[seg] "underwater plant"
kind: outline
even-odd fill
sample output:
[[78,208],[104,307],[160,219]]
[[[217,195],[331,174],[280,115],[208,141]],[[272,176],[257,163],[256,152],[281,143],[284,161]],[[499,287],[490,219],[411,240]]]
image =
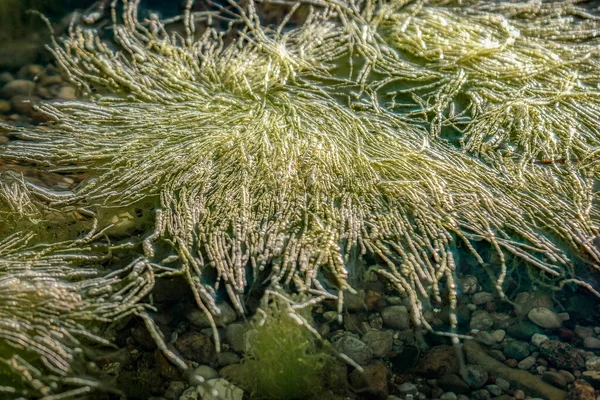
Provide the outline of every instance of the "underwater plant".
[[597,34],[600,24],[590,2],[554,1],[540,3],[490,2],[473,0],[465,2],[441,1],[366,1],[334,4],[345,31],[337,39],[349,58],[346,68],[336,69],[336,83],[353,89],[354,101],[365,99],[357,94],[366,93],[382,107],[393,111],[414,122],[424,125],[434,137],[441,136],[468,151],[491,162],[497,156],[519,158],[525,168],[533,162],[548,164],[578,163],[576,168],[592,171],[597,178],[596,155],[599,134],[596,124],[600,109],[597,66],[599,56]]
[[[336,358],[310,330],[305,328],[311,324],[310,307],[302,309],[293,309],[292,305],[275,296],[270,301],[266,300],[253,319],[251,327],[244,336],[246,343],[245,355],[242,363],[226,367],[222,373],[247,391],[254,398],[277,399],[316,399],[337,398],[331,391],[328,371],[334,369]],[[294,305],[302,303],[298,301]]]
[[[40,283],[57,281],[72,291],[81,292],[91,279],[82,275],[69,286],[67,276],[81,266],[99,275],[100,284],[121,275],[131,296],[105,294],[107,310],[126,299],[131,310],[103,316],[86,295],[78,304],[107,323],[127,312],[141,314],[151,330],[151,319],[137,308],[156,277],[182,275],[193,291],[195,302],[211,322],[219,345],[213,316],[218,313],[217,300],[223,290],[239,314],[247,313],[243,295],[254,285],[283,294],[299,293],[310,296],[311,302],[334,298],[341,309],[344,293],[353,290],[347,277],[359,273],[364,261],[380,266],[371,270],[388,280],[411,307],[414,326],[432,330],[423,315],[429,308],[446,304],[456,308],[456,273],[461,248],[489,272],[499,295],[504,298],[503,285],[509,261],[520,260],[543,278],[584,287],[600,297],[600,292],[582,279],[589,270],[598,270],[600,251],[594,244],[598,234],[598,211],[591,178],[585,169],[532,167],[524,169],[522,159],[491,154],[494,161],[481,160],[434,134],[416,115],[427,115],[436,108],[443,114],[455,95],[448,85],[456,83],[455,61],[442,68],[416,60],[404,60],[395,49],[410,49],[402,35],[368,35],[375,25],[359,29],[360,22],[378,3],[365,2],[359,11],[324,2],[322,7],[314,7],[300,26],[262,26],[252,2],[195,14],[186,7],[183,34],[171,33],[154,15],[141,22],[136,15],[138,1],[124,2],[120,20],[113,2],[114,43],[103,40],[97,30],[73,26],[68,37],[51,49],[65,76],[81,90],[84,100],[43,104],[39,109],[51,120],[44,129],[3,127],[10,132],[11,142],[0,146],[0,160],[37,165],[62,174],[85,171],[89,178],[72,192],[60,192],[2,175],[2,213],[28,217],[33,231],[43,225],[58,227],[47,216],[78,212],[84,216],[67,236],[54,243],[42,233],[31,237],[27,249],[8,254],[11,264],[43,274]],[[415,101],[409,114],[381,105],[375,86],[391,79],[401,73],[423,90],[431,89],[438,106]],[[133,265],[110,257],[111,238],[135,235],[124,244]],[[591,127],[570,143],[586,158],[598,137]],[[463,121],[462,133],[495,125],[481,122],[494,106]],[[554,157],[563,153],[543,145],[539,136],[524,138],[532,152]],[[118,229],[119,216],[133,216],[142,203],[141,220],[133,231]],[[483,5],[457,7],[456,13],[480,16]],[[94,265],[94,245],[107,250],[103,266]],[[477,78],[469,85],[486,94],[485,78]],[[57,275],[43,275],[48,262],[58,263]],[[572,121],[583,108],[563,108]],[[499,95],[514,96],[511,87],[498,87]],[[49,301],[60,305],[61,296],[51,291]],[[23,285],[31,284],[33,277],[26,274]],[[23,370],[13,367],[12,374],[19,377]],[[511,107],[504,99],[495,107]],[[7,267],[0,277],[16,272]],[[456,328],[456,316],[451,316],[451,328]],[[29,309],[28,302],[12,305]],[[80,331],[66,325],[64,332]],[[90,233],[78,237],[85,226]],[[53,373],[52,364],[41,363]],[[37,362],[47,354],[40,350]],[[458,338],[455,332],[440,332]],[[155,329],[152,337],[162,340]],[[392,60],[400,60],[393,71]]]

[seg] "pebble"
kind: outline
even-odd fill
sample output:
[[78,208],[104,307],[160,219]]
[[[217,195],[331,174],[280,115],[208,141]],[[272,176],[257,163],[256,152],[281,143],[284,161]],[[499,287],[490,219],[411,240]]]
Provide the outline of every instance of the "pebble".
[[43,74],[45,69],[43,66],[35,64],[27,64],[20,68],[16,75],[18,79],[30,80],[32,81],[39,77]]
[[453,392],[446,392],[440,396],[440,400],[455,400],[457,399],[457,395]]
[[506,361],[506,356],[500,350],[492,349],[494,350],[489,350],[488,353],[490,356],[499,361],[502,362]]
[[59,85],[64,82],[63,81],[62,77],[59,75],[45,75],[40,78],[40,80],[39,85],[44,86],[48,86]]
[[227,326],[225,332],[225,337],[227,342],[230,346],[233,351],[240,353],[245,351],[245,335],[248,330],[248,325],[241,323],[232,323]]
[[11,110],[11,106],[10,102],[6,100],[0,99],[0,114],[8,114]]
[[[384,363],[377,362],[376,363],[370,364],[364,367],[364,372],[355,369],[349,376],[350,384],[356,391],[370,393],[375,398],[381,399],[387,397],[389,393],[388,379],[387,378],[388,370]],[[340,380],[338,385],[343,386],[344,384],[342,380]],[[405,396],[412,395],[413,392],[407,392]]]
[[496,343],[496,341],[493,336],[489,332],[485,331],[480,331],[475,335],[475,339],[480,342],[488,346],[490,346]]
[[582,356],[575,347],[569,344],[561,342],[557,340],[546,340],[539,347],[542,356],[552,365],[560,369],[573,370],[581,369],[585,366],[585,362]]
[[363,342],[357,338],[353,336],[349,335],[345,335],[338,340],[333,343],[333,347],[338,351],[346,355],[351,359],[360,365],[365,365],[369,363],[373,356],[373,350]]
[[480,331],[489,330],[494,324],[493,320],[488,312],[483,310],[477,310],[472,313],[470,323],[470,329],[475,331],[475,329]]
[[40,97],[36,96],[14,95],[11,100],[11,106],[14,111],[22,115],[26,115],[30,116],[34,111],[34,106],[40,102]]
[[496,379],[495,384],[500,387],[503,391],[508,391],[510,388],[510,383],[504,379],[499,377],[497,378]]
[[591,356],[593,357],[590,357],[586,360],[585,365],[587,370],[596,371],[600,371],[600,357],[595,356]]
[[207,380],[208,380],[220,377],[219,376],[218,372],[214,369],[207,365],[201,365],[194,369],[194,374],[199,376]]
[[476,365],[467,365],[464,369],[463,379],[470,387],[474,389],[478,389],[484,386],[488,379],[488,375],[486,371],[483,367]]
[[179,337],[175,344],[176,349],[187,359],[204,364],[214,362],[216,353],[214,346],[211,340],[210,336],[196,332],[191,332]]
[[562,324],[562,320],[560,316],[556,313],[548,308],[542,307],[535,307],[530,310],[528,314],[528,318],[534,323],[539,326],[546,329],[554,329],[559,328]]
[[[217,326],[226,326],[233,322],[237,319],[237,314],[229,304],[225,302],[217,305],[220,311],[220,314],[215,316],[214,320]],[[191,307],[185,315],[188,320],[193,324],[198,327],[203,328],[207,328],[211,326],[210,322],[205,313],[198,309],[198,307]]]
[[521,400],[525,399],[525,394],[522,390],[518,389],[516,389],[513,395],[517,400]]
[[525,358],[518,363],[517,367],[522,370],[528,370],[534,366],[536,362],[536,361],[535,357],[529,356]]
[[546,371],[542,376],[542,380],[556,387],[560,388],[564,388],[567,386],[567,382],[564,376],[557,372],[551,371]]
[[500,329],[493,331],[492,334],[491,334],[495,341],[499,343],[503,341],[506,336],[506,332],[504,330]]
[[506,343],[503,348],[503,352],[508,359],[515,359],[518,361],[522,360],[527,357],[530,353],[529,347],[527,343],[514,340],[516,341],[511,341]]
[[589,349],[600,349],[600,339],[592,337],[588,337],[584,338],[583,343],[584,348]]
[[365,333],[361,338],[364,343],[372,349],[374,357],[383,357],[387,355],[392,349],[393,345],[393,331],[382,331],[372,330]]
[[533,335],[531,339],[531,343],[537,347],[540,347],[541,344],[546,341],[549,340],[548,336],[541,334],[537,333]]
[[[179,400],[242,400],[244,391],[221,377],[220,378],[208,380],[205,385],[190,388],[184,391]],[[211,393],[211,389],[217,391],[217,396],[215,396]]]
[[478,281],[476,277],[471,275],[467,275],[460,279],[459,280],[459,286],[463,294],[472,294],[476,292],[478,287]]
[[398,391],[402,394],[404,395],[409,394],[416,394],[418,391],[417,386],[414,384],[409,382],[405,382],[398,387]]
[[498,396],[502,395],[503,390],[497,385],[496,384],[493,384],[485,386],[485,389],[493,396]]
[[585,327],[578,325],[577,324],[574,330],[577,336],[578,336],[583,339],[587,337],[593,337],[594,335],[594,329],[590,327]]
[[480,389],[480,390],[473,391],[471,394],[471,400],[491,400],[491,395],[488,391],[484,389]]
[[16,79],[5,84],[0,91],[0,96],[9,99],[13,97],[18,95],[27,96],[31,95],[35,87],[35,83],[31,81],[20,79]]
[[15,79],[13,75],[11,73],[7,72],[4,72],[0,73],[0,85],[3,85]]
[[582,379],[586,381],[590,384],[596,389],[600,389],[600,372],[598,371],[586,371],[582,373]]
[[536,368],[536,373],[537,371],[538,375],[542,375],[547,371],[547,367],[542,365],[538,365]]
[[175,400],[179,399],[179,398],[187,386],[184,382],[178,381],[172,381],[169,385],[164,395],[164,397],[168,400]]
[[523,321],[516,324],[510,325],[507,329],[507,333],[516,339],[530,341],[533,335],[543,333],[543,329],[540,327],[529,321]]
[[225,352],[223,352],[217,353],[216,358],[216,365],[219,367],[225,367],[233,364],[237,364],[239,363],[241,359],[239,355],[233,352],[229,351]]
[[575,380],[575,376],[569,372],[565,370],[559,370],[558,372],[566,378],[567,383],[573,383]]
[[493,294],[486,292],[480,292],[474,294],[471,299],[471,302],[476,305],[482,305],[486,303],[490,302],[494,300]]
[[468,394],[471,390],[469,386],[462,378],[455,374],[449,374],[443,376],[439,378],[437,383],[439,387],[446,391],[455,393],[460,394]]
[[408,329],[410,326],[410,315],[407,308],[401,305],[392,305],[394,306],[389,306],[382,309],[381,314],[383,321],[384,325],[390,328],[400,330]]
[[58,90],[57,97],[58,98],[64,100],[73,100],[77,99],[77,95],[76,90],[74,87],[70,86],[63,86]]

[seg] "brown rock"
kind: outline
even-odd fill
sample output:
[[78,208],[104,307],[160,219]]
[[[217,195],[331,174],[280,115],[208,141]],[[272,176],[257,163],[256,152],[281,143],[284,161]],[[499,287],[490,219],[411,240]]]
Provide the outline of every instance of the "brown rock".
[[459,374],[459,365],[454,347],[444,345],[439,345],[431,348],[418,362],[415,368],[415,372],[428,378],[434,378],[450,374]]
[[596,398],[593,387],[586,382],[582,380],[576,380],[567,395],[567,400],[596,400]]
[[0,99],[0,114],[8,114],[11,110],[11,105],[9,101]]
[[585,365],[585,362],[583,358],[576,348],[571,345],[555,340],[547,340],[541,344],[539,348],[542,356],[549,361],[551,365],[557,368],[572,371],[576,369],[583,369]]
[[154,359],[158,370],[161,376],[171,381],[181,379],[182,375],[180,370],[167,359],[159,349],[154,352]]
[[374,363],[364,367],[364,374],[357,370],[354,370],[350,375],[350,385],[358,392],[364,394],[368,393],[370,398],[381,399],[386,399],[389,393],[387,374],[387,367],[382,363]]
[[12,97],[11,102],[12,110],[22,115],[32,115],[34,112],[34,106],[40,102],[40,98],[36,96],[31,96],[17,95]]
[[378,291],[372,290],[367,290],[365,294],[365,302],[367,309],[371,311],[380,309],[386,307],[386,302],[384,297],[382,293]]
[[4,85],[0,91],[0,96],[9,99],[15,96],[28,96],[32,95],[35,87],[35,83],[27,80],[18,79],[9,82]]
[[542,376],[542,380],[556,387],[560,388],[564,388],[567,386],[567,382],[565,377],[559,373],[551,371],[546,371]]
[[40,65],[34,64],[27,64],[20,68],[17,74],[18,79],[30,80],[32,81],[36,78],[40,77],[44,72],[44,67]]
[[214,361],[216,354],[214,345],[209,336],[198,332],[192,332],[180,337],[175,344],[175,346],[185,358],[203,364],[208,364]]

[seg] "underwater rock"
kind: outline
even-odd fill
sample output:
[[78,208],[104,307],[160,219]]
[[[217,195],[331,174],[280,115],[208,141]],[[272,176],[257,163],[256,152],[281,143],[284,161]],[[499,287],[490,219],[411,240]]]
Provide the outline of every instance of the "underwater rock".
[[483,367],[476,365],[468,364],[470,365],[465,366],[464,370],[461,374],[466,383],[473,389],[479,389],[483,387],[486,383],[488,379],[488,374]]
[[457,394],[467,394],[471,392],[471,388],[461,377],[456,374],[447,374],[437,379],[437,383],[439,387],[447,391],[453,392]]
[[548,360],[550,364],[560,369],[570,370],[570,371],[583,369],[585,365],[585,361],[577,349],[572,345],[555,340],[547,340],[540,344],[539,348],[542,356]]
[[428,378],[434,378],[450,374],[458,374],[459,370],[459,363],[457,358],[455,349],[453,347],[445,345],[440,345],[431,348],[419,360],[415,368],[415,372],[418,374]]
[[487,330],[493,327],[494,322],[490,315],[487,311],[483,310],[477,310],[471,314],[470,322],[469,326],[471,330]]
[[509,382],[512,387],[525,389],[529,393],[551,400],[563,400],[566,396],[565,392],[550,385],[542,381],[541,378],[524,371],[510,368],[499,362],[486,354],[479,344],[472,340],[466,340],[463,346],[467,359],[471,364],[478,365],[484,368],[488,374],[499,377]]
[[392,350],[393,344],[394,339],[392,331],[383,331],[371,330],[364,334],[361,339],[367,345],[373,350],[373,357],[384,357]]
[[410,315],[408,311],[407,307],[400,305],[395,305],[391,306],[388,306],[381,310],[381,316],[382,316],[384,325],[390,328],[398,330],[404,330],[410,328]]
[[358,364],[361,365],[365,365],[369,363],[373,356],[373,350],[362,341],[350,335],[345,335],[333,343],[333,347],[338,351],[346,355]]
[[585,337],[583,341],[583,346],[587,349],[600,349],[600,339],[593,337]]
[[543,328],[550,329],[554,329],[559,328],[562,324],[562,320],[558,314],[551,310],[547,308],[543,307],[536,307],[531,309],[527,315],[530,320],[537,325]]
[[516,359],[517,361],[521,361],[530,354],[530,352],[528,344],[524,342],[514,340],[506,343],[503,347],[503,352],[508,359]]
[[389,393],[388,380],[388,370],[384,364],[380,362],[364,366],[364,372],[361,372],[355,369],[349,376],[350,385],[357,391],[366,395],[374,399],[386,399]]

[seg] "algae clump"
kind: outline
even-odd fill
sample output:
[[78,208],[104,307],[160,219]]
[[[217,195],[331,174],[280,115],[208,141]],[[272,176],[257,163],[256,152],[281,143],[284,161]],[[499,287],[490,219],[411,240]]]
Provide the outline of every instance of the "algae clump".
[[[338,362],[325,342],[303,324],[309,323],[311,307],[298,312],[281,300],[273,300],[253,318],[250,329],[244,334],[246,350],[242,363],[224,368],[221,373],[249,392],[252,399],[334,399],[338,398],[331,390],[328,371],[332,370]],[[300,319],[301,314],[307,318]]]

